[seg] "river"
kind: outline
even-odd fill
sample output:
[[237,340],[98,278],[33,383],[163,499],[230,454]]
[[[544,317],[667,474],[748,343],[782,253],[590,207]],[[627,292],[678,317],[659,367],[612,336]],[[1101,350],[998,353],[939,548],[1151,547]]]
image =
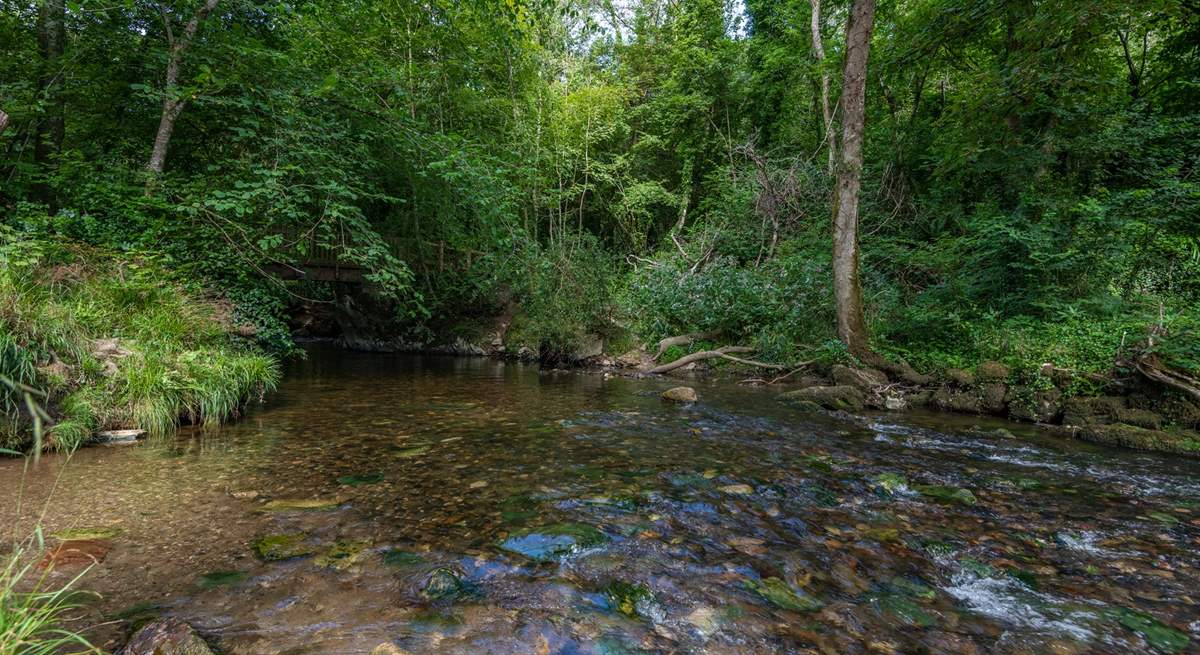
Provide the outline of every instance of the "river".
[[[192,428],[133,447],[86,448],[69,458],[50,456],[24,474],[18,460],[0,461],[0,488],[10,490],[0,524],[26,526],[43,515],[46,532],[87,541],[101,561],[88,571],[80,586],[101,595],[77,613],[97,642],[111,649],[137,623],[161,614],[186,619],[225,653],[367,653],[384,642],[408,653],[1115,653],[1200,652],[1200,462],[1181,458],[1108,449],[1040,434],[1034,427],[969,417],[926,414],[805,415],[774,400],[779,389],[746,388],[727,381],[693,381],[701,402],[681,407],[658,399],[671,380],[641,380],[590,372],[553,372],[481,359],[356,354],[318,349],[291,367],[279,391],[234,424],[208,431]],[[51,574],[60,580],[79,571],[66,562]]]

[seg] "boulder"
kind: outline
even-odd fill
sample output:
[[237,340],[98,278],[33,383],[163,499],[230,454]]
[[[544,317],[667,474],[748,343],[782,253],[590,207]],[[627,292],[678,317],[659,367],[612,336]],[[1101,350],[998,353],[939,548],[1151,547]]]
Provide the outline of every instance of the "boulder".
[[1064,413],[1063,424],[1070,425],[1083,426],[1094,424],[1109,424],[1117,421],[1117,411],[1126,408],[1126,401],[1123,397],[1102,396],[1100,397],[1077,397],[1066,400],[1064,404]]
[[573,352],[569,355],[569,359],[573,362],[583,362],[603,355],[604,347],[604,342],[603,338],[597,335],[589,334],[582,338]]
[[1002,415],[1006,408],[1006,404],[1007,386],[1002,382],[996,382],[995,381],[985,383],[980,386],[979,393],[981,409],[987,413],[998,414]]
[[869,391],[881,386],[888,384],[888,377],[883,373],[874,369],[854,369],[839,364],[833,366],[830,374],[837,385],[855,387],[865,391]]
[[1078,433],[1079,438],[1098,443],[1136,449],[1200,456],[1200,434],[1188,431],[1172,431],[1152,430],[1124,424],[1092,424],[1083,426]]
[[625,368],[651,368],[654,364],[652,357],[645,351],[640,349],[636,349],[627,352],[619,356],[616,360],[616,365]]
[[680,386],[663,391],[660,396],[662,400],[670,402],[683,403],[693,403],[698,401],[698,397],[696,392],[693,388],[685,386]]
[[1001,363],[993,361],[986,361],[977,366],[975,372],[975,378],[981,382],[1002,382],[1008,379],[1011,372],[1009,368]]
[[884,400],[884,408],[890,411],[900,411],[907,408],[908,404],[907,400],[902,395],[889,395]]
[[189,624],[174,618],[163,618],[149,623],[136,632],[122,651],[120,655],[213,655],[213,651]]
[[975,382],[975,376],[970,372],[965,370],[954,368],[950,368],[945,371],[946,379],[960,386],[972,386]]
[[954,390],[947,387],[942,387],[935,392],[932,399],[932,404],[938,408],[947,411],[978,414],[982,409],[982,404],[979,394],[972,391]]
[[1026,387],[1011,387],[1006,398],[1008,405],[1009,415],[1012,419],[1032,422],[1045,423],[1053,421],[1060,411],[1062,392],[1055,388],[1046,389],[1032,392]]
[[861,411],[865,403],[864,393],[856,387],[844,385],[836,386],[818,386],[786,392],[777,397],[781,402],[796,403],[804,401],[814,403],[825,409],[851,411]]

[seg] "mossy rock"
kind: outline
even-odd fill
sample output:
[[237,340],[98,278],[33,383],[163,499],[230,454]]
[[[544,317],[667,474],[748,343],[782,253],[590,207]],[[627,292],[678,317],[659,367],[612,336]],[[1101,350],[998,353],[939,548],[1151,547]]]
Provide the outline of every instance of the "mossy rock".
[[306,499],[278,499],[267,502],[262,507],[262,511],[273,512],[302,511],[331,511],[338,508],[344,501],[339,498],[324,499],[316,498]]
[[1152,430],[1124,424],[1098,425],[1085,425],[1079,433],[1079,438],[1092,442],[1141,450],[1200,456],[1200,435],[1187,431],[1172,431]]
[[571,523],[562,523],[518,530],[509,535],[500,545],[501,549],[522,555],[538,561],[551,561],[580,550],[606,543],[609,539],[603,532],[590,525]]
[[1008,379],[1011,373],[1010,368],[1001,363],[993,361],[985,361],[977,366],[975,370],[975,378],[980,382],[1002,382]]
[[1064,425],[1083,426],[1116,422],[1119,411],[1126,408],[1127,402],[1125,398],[1113,396],[1100,396],[1096,397],[1078,397],[1067,399],[1063,404],[1063,421]]
[[749,579],[744,582],[747,589],[757,594],[774,605],[783,609],[801,612],[812,612],[820,609],[825,605],[822,601],[801,590],[795,589],[782,580],[776,577],[770,577],[759,580]]
[[282,561],[310,555],[316,551],[314,547],[306,544],[307,535],[302,533],[270,535],[256,540],[253,544],[253,550],[260,559],[266,562]]
[[669,389],[659,394],[663,401],[685,404],[698,402],[698,395],[693,387],[681,386]]
[[398,448],[392,451],[393,456],[403,459],[409,459],[417,457],[424,454],[430,450],[430,445],[420,445],[403,448]]
[[825,409],[854,412],[861,411],[865,404],[865,397],[861,390],[855,387],[843,385],[837,386],[819,386],[791,391],[781,394],[776,398],[780,401],[787,403],[813,403]]
[[942,485],[915,485],[914,490],[924,496],[945,504],[957,504],[965,506],[973,506],[977,504],[977,499],[971,491],[964,488]]
[[889,384],[886,374],[874,369],[855,369],[836,363],[831,369],[831,376],[837,386],[850,386],[866,391]]
[[323,551],[314,559],[314,565],[335,570],[346,570],[362,559],[370,546],[368,542],[354,541],[339,541]]
[[604,590],[604,594],[611,607],[619,613],[630,618],[638,618],[642,615],[639,606],[654,601],[653,594],[646,584],[632,584],[620,581],[613,581]]
[[234,585],[243,581],[249,577],[248,573],[244,571],[228,570],[207,572],[198,577],[196,584],[202,588],[210,588]]
[[1111,620],[1132,631],[1142,636],[1153,649],[1165,653],[1179,653],[1186,649],[1190,642],[1190,637],[1186,634],[1167,625],[1150,615],[1127,608],[1117,608],[1106,611],[1106,616]]
[[954,368],[949,368],[945,370],[945,378],[958,386],[967,387],[971,386],[975,384],[975,377],[973,373],[962,369]]
[[915,628],[927,628],[937,624],[937,619],[934,615],[902,595],[889,594],[874,599],[874,603],[881,613],[895,620],[906,627]]
[[1158,430],[1162,428],[1163,421],[1161,416],[1155,412],[1144,409],[1127,409],[1123,408],[1116,411],[1116,420],[1118,423],[1125,424],[1152,430]]
[[907,596],[924,600],[934,600],[937,595],[936,590],[920,581],[910,578],[900,576],[896,576],[890,580],[889,585],[895,592]]

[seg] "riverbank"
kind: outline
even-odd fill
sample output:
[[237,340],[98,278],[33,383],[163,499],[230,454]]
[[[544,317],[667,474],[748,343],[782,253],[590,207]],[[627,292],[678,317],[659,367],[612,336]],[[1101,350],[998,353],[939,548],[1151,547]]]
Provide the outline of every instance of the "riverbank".
[[15,450],[31,447],[33,411],[41,413],[48,427],[44,447],[69,450],[89,440],[100,431],[130,429],[161,434],[182,422],[214,424],[238,415],[245,403],[273,390],[281,377],[278,362],[253,343],[253,329],[238,320],[235,307],[210,290],[177,279],[151,259],[43,239],[5,242],[4,264],[0,272],[0,376],[11,382],[0,390],[5,419],[0,427],[0,448]]

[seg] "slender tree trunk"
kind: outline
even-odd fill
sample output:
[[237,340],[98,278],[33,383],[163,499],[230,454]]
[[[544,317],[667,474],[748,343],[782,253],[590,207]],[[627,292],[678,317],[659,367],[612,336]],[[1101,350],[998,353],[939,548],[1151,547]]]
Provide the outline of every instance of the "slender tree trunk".
[[[35,135],[35,159],[40,173],[46,175],[53,171],[64,140],[65,130],[65,99],[62,92],[63,82],[62,60],[65,38],[65,0],[44,0],[38,7],[38,42],[42,58],[39,88],[45,99],[45,113],[38,126]],[[45,203],[55,210],[55,199],[48,184],[43,181],[37,184],[37,193]]]
[[166,72],[162,111],[151,155],[146,167],[150,175],[147,181],[146,191],[147,195],[152,193],[157,179],[164,172],[166,159],[176,122],[186,105],[187,100],[179,96],[178,86],[183,60],[199,28],[207,17],[216,7],[220,0],[207,0],[196,12],[185,26],[182,34],[176,39],[171,26],[171,19],[165,8],[160,7],[168,42],[169,52]]
[[9,116],[2,110],[0,110],[0,136],[4,133],[8,125],[9,121]]
[[865,322],[859,274],[858,216],[863,160],[863,145],[865,118],[865,97],[869,48],[874,18],[875,0],[854,0],[847,27],[846,48],[841,99],[843,131],[841,149],[841,161],[837,171],[834,198],[833,272],[838,336],[854,355],[871,352]]
[[820,98],[824,130],[823,134],[825,145],[827,149],[827,170],[830,175],[834,174],[836,163],[836,140],[833,133],[833,119],[830,102],[830,79],[828,71],[824,67],[825,54],[821,31],[821,0],[810,0],[811,10],[811,27],[812,45],[817,66],[820,70]]

